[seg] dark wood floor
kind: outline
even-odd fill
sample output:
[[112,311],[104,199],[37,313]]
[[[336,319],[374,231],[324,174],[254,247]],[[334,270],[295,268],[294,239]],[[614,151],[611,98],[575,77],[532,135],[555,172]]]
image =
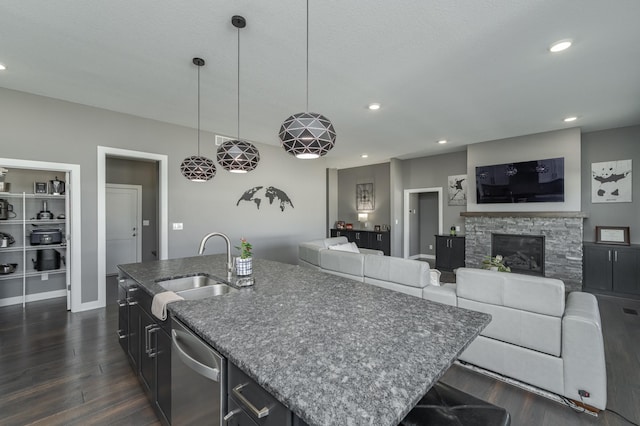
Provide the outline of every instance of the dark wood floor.
[[[108,308],[70,315],[65,309],[66,302],[63,298],[29,304],[25,310],[18,306],[0,308],[0,425],[84,425],[91,424],[152,425],[159,424],[116,339],[117,309],[113,303]],[[608,407],[619,412],[636,422],[640,422],[640,316],[623,313],[623,307],[640,311],[640,301],[603,297],[599,297],[605,340],[608,382]],[[478,397],[508,409],[512,416],[512,425],[628,425],[625,421],[610,412],[601,413],[599,417],[576,413],[565,406],[455,365],[443,376],[443,381]]]

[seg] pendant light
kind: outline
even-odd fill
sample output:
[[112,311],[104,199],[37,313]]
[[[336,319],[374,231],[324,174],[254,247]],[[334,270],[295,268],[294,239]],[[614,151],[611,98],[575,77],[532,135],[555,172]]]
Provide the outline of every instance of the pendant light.
[[298,113],[291,116],[286,119],[281,126],[279,133],[279,137],[282,143],[282,147],[290,154],[302,159],[313,159],[324,155],[335,146],[336,132],[330,120],[321,114],[308,112],[309,96],[309,0],[307,0],[306,21],[306,112]]
[[197,123],[198,137],[197,135],[198,147],[198,155],[185,158],[181,164],[180,169],[182,174],[188,179],[194,182],[204,182],[213,178],[216,173],[216,168],[214,162],[208,158],[200,156],[200,68],[205,65],[205,61],[200,58],[193,58],[192,63],[198,67],[198,85],[197,108],[198,112]]
[[217,150],[217,160],[221,167],[226,170],[233,173],[246,173],[253,170],[257,167],[260,157],[258,149],[252,144],[246,141],[240,139],[240,29],[246,27],[246,21],[243,16],[234,15],[231,21],[238,31],[238,52],[237,81],[237,139],[224,142]]

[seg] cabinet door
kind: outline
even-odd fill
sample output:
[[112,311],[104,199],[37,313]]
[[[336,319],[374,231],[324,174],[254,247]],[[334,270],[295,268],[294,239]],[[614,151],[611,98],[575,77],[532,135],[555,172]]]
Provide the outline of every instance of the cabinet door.
[[156,377],[155,366],[155,358],[151,356],[152,352],[155,348],[154,342],[152,341],[155,333],[150,332],[157,326],[154,320],[143,310],[139,308],[140,314],[140,325],[138,330],[140,338],[140,362],[139,366],[141,383],[143,383],[143,387],[153,402],[154,398],[155,382]]
[[461,237],[455,238],[449,238],[450,242],[449,245],[451,254],[449,268],[453,269],[465,266],[465,239]]
[[612,284],[614,292],[636,294],[640,294],[640,276],[639,278],[640,269],[639,265],[640,261],[640,250],[630,249],[613,249],[613,275]]
[[370,234],[370,248],[383,251],[385,256],[390,256],[390,234],[387,232],[375,232]]
[[596,290],[612,291],[612,266],[613,252],[612,247],[584,246],[584,275],[583,279],[585,288]]
[[140,315],[141,309],[138,305],[130,304],[129,307],[129,328],[128,351],[136,376],[139,372],[140,354],[140,332],[139,334],[140,326]]
[[440,236],[436,236],[436,269],[443,270],[449,270],[451,261],[451,253],[449,249],[449,242],[447,237]]
[[156,405],[168,422],[171,418],[171,340],[169,335],[164,330],[160,329],[155,333],[156,370],[157,374],[156,379]]
[[355,242],[358,247],[365,248],[370,248],[369,233],[365,231],[351,231],[353,235],[353,242]]
[[127,299],[127,291],[119,282],[118,289],[118,299],[117,301],[119,314],[118,329],[118,336],[119,342],[123,350],[128,354],[129,338],[129,309]]
[[331,237],[337,237],[341,235],[340,233],[341,231],[342,230],[332,229],[331,228],[330,233]]

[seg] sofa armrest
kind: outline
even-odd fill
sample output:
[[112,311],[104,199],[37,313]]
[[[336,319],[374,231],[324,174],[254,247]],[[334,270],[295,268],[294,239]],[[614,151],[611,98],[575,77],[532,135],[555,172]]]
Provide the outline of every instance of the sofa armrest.
[[362,248],[359,247],[358,250],[363,254],[382,255],[384,255],[384,252],[379,250],[370,249]]
[[[597,300],[592,294],[581,292],[571,292],[567,299],[565,312],[562,321],[562,356],[564,367],[564,382],[565,390],[564,395],[576,401],[582,401],[586,404],[599,409],[606,409],[607,392],[606,369],[603,338]],[[589,393],[589,397],[580,397],[579,390],[583,390]]]
[[456,284],[445,284],[441,286],[428,285],[423,288],[422,298],[436,302],[445,304],[453,306],[457,306]]

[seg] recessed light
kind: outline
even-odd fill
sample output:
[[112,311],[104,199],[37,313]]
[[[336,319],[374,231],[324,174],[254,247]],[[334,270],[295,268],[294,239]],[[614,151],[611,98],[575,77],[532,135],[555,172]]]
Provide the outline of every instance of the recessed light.
[[363,154],[362,153],[361,158],[368,158],[368,154]]
[[447,142],[447,140],[446,140],[442,139],[444,140],[440,140],[436,143],[441,144],[446,144]]
[[570,40],[562,40],[552,44],[549,49],[551,52],[555,53],[563,51],[567,49],[572,45],[572,41]]
[[6,70],[6,66],[4,64],[0,63],[0,71]]
[[573,117],[568,117],[564,119],[564,122],[572,122],[577,120],[577,117],[575,116],[571,116]]
[[379,110],[381,106],[379,103],[371,103],[373,104],[369,104],[368,107],[369,110]]

